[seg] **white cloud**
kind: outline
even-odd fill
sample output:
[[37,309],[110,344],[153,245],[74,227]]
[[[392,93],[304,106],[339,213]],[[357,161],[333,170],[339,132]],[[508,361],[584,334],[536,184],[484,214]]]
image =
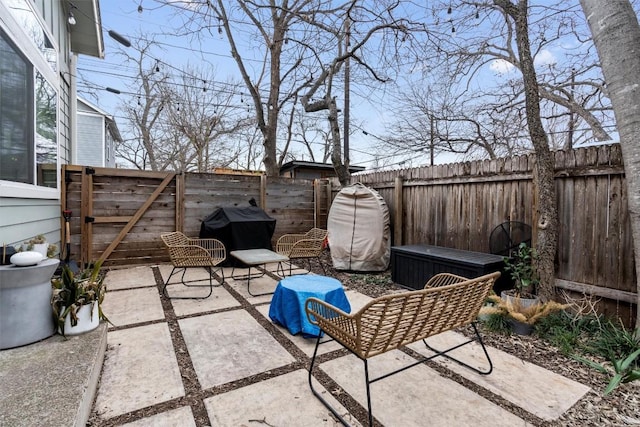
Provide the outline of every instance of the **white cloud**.
[[544,49],[544,50],[540,51],[536,57],[534,61],[535,65],[539,66],[550,65],[556,64],[557,62],[555,55],[548,50]]
[[506,74],[510,72],[515,68],[512,64],[505,60],[501,59],[497,59],[497,60],[492,61],[489,67],[492,71],[497,73],[500,74]]

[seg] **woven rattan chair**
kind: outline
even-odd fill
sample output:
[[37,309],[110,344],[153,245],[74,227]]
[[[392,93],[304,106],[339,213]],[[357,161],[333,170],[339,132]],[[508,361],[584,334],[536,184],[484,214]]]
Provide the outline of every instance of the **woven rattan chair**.
[[[306,312],[310,322],[320,327],[331,339],[321,341],[321,335],[317,340],[309,371],[309,386],[314,394],[344,425],[348,425],[339,413],[313,388],[312,374],[317,355],[319,345],[336,340],[364,362],[364,368],[369,418],[369,426],[373,426],[373,418],[371,405],[370,384],[439,356],[444,356],[480,374],[488,374],[492,372],[493,366],[475,323],[479,311],[500,273],[496,272],[473,279],[442,273],[431,279],[423,290],[399,293],[380,297],[371,301],[356,313],[348,314],[321,300],[314,298],[306,299]],[[476,336],[447,350],[437,350],[427,345],[436,354],[430,357],[424,357],[409,365],[373,379],[369,379],[368,366],[368,359],[375,356],[421,340],[426,344],[426,338],[467,325],[472,325]],[[489,365],[488,370],[480,370],[448,355],[447,353],[475,341],[479,342]]]
[[[214,269],[220,265],[226,258],[226,250],[224,244],[220,241],[216,239],[210,239],[190,238],[180,232],[170,232],[161,234],[161,238],[165,244],[169,252],[171,262],[173,266],[172,272],[164,284],[162,290],[163,294],[168,298],[189,299],[202,299],[207,298],[212,294],[213,288],[213,279]],[[166,292],[166,288],[170,283],[171,278],[176,272],[183,271],[180,282],[186,286],[198,286],[196,285],[188,285],[184,278],[187,268],[205,268],[209,274],[209,292],[206,296],[190,297],[170,297]],[[224,270],[220,267],[219,272],[224,283]]]
[[276,252],[289,258],[289,273],[291,276],[292,267],[291,260],[300,259],[306,259],[308,262],[308,270],[311,271],[311,259],[315,258],[322,269],[324,274],[326,274],[324,266],[320,259],[320,256],[324,247],[324,243],[328,233],[325,229],[313,228],[304,234],[286,234],[280,237],[276,244]]

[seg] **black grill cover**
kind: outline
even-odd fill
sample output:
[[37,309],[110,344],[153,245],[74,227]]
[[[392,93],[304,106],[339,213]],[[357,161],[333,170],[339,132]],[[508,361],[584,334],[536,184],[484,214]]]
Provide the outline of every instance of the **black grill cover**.
[[200,238],[216,238],[224,244],[228,253],[235,250],[256,249],[272,249],[271,239],[275,230],[276,220],[267,215],[261,208],[252,206],[246,207],[223,207],[216,210],[202,221],[200,232]]

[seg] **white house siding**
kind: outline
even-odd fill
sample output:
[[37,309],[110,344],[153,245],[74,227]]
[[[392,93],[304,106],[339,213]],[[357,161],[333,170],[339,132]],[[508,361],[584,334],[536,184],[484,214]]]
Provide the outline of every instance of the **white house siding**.
[[104,165],[104,146],[103,146],[105,127],[104,118],[101,116],[91,115],[78,111],[77,122],[77,152],[75,163],[80,165],[89,166],[95,166],[100,167]]
[[[47,0],[26,0],[26,4],[32,4],[57,52],[58,63],[56,70],[51,70],[29,37],[15,20],[8,8],[9,3],[5,0],[0,0],[0,27],[8,35],[9,39],[36,69],[44,74],[49,82],[58,89],[58,141],[58,172],[61,165],[70,161],[71,140],[72,136],[71,108],[75,108],[76,94],[70,80],[76,71],[71,69],[70,42],[67,25],[66,2]],[[36,235],[44,234],[48,241],[60,246],[61,227],[60,182],[57,188],[46,188],[35,185],[15,183],[10,181],[0,181],[0,244],[18,245]],[[86,53],[102,57],[102,40],[98,31],[95,50],[101,53]],[[90,51],[93,42],[82,45],[83,49]],[[89,19],[99,21],[99,10],[98,15]]]
[[59,200],[39,199],[5,198],[0,199],[0,244],[6,244],[12,246],[20,245],[25,241],[34,236],[42,233],[50,243],[55,243],[60,249],[60,227],[61,209]]

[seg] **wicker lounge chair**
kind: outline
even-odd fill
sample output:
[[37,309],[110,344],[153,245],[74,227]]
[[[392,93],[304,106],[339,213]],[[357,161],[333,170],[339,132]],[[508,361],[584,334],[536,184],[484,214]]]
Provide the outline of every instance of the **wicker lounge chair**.
[[[224,244],[216,239],[210,239],[190,238],[180,232],[171,232],[161,234],[161,238],[167,247],[173,267],[172,272],[164,284],[162,290],[163,294],[168,298],[187,299],[202,299],[207,298],[212,294],[213,288],[213,279],[214,269],[222,263],[226,258],[226,250]],[[187,268],[205,268],[209,274],[209,292],[206,296],[190,297],[170,297],[166,292],[166,288],[170,283],[171,277],[182,269],[182,276],[180,282],[186,286],[198,286],[196,285],[188,285],[184,278]],[[219,271],[224,283],[224,271],[220,266]]]
[[[493,366],[475,323],[479,311],[500,273],[496,272],[473,279],[469,279],[447,273],[438,274],[428,281],[423,290],[414,291],[382,296],[371,301],[356,313],[348,314],[319,299],[309,298],[306,302],[306,312],[309,320],[332,338],[324,341],[318,337],[309,370],[309,384],[313,393],[344,425],[348,425],[342,417],[313,387],[312,374],[317,355],[319,345],[334,340],[341,344],[364,362],[364,367],[369,419],[369,426],[373,426],[373,418],[371,405],[370,384],[438,356],[444,356],[481,374],[488,374],[492,372]],[[423,343],[436,354],[430,357],[425,357],[405,367],[373,379],[369,378],[367,359],[423,339]],[[475,337],[446,350],[435,350],[426,343],[426,338],[469,324],[473,326]],[[480,370],[452,357],[446,353],[475,341],[479,342],[489,365],[488,370]]]
[[325,229],[313,228],[306,233],[302,234],[286,234],[280,237],[276,244],[276,252],[289,258],[289,273],[291,276],[291,260],[298,259],[307,259],[308,263],[308,270],[311,271],[311,259],[315,258],[322,269],[324,274],[326,274],[325,268],[320,259],[324,243],[328,233]]

